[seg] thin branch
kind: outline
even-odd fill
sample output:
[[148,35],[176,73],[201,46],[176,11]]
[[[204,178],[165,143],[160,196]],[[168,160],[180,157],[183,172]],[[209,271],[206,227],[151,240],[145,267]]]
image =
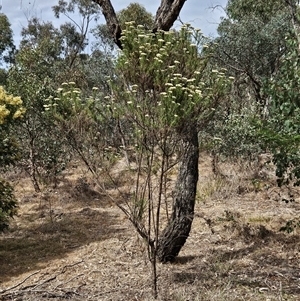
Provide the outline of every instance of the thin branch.
[[219,4],[214,6],[208,7],[213,11],[216,9],[222,10],[225,14],[226,12],[226,8],[225,8],[221,5]]

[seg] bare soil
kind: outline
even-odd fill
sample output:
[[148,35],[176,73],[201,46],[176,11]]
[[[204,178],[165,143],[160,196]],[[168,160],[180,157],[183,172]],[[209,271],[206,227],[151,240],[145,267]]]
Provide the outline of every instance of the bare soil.
[[[64,174],[57,187],[44,187],[42,193],[35,193],[28,177],[19,173],[9,175],[9,179],[15,186],[20,208],[8,231],[0,235],[0,300],[148,300],[152,300],[151,277],[151,266],[147,258],[147,248],[138,236],[130,223],[106,195],[99,192],[91,179],[80,165],[73,164]],[[212,172],[212,158],[203,153],[199,164],[200,176],[195,217],[192,230],[186,244],[173,264],[158,264],[159,300],[231,300],[300,300],[300,234],[298,229],[289,234],[279,230],[287,221],[300,216],[300,199],[299,188],[278,188],[273,177],[273,169],[265,164],[247,164],[243,162],[228,163],[224,162],[219,163],[217,175]],[[122,185],[130,185],[125,180]],[[294,201],[286,203],[284,199]]]

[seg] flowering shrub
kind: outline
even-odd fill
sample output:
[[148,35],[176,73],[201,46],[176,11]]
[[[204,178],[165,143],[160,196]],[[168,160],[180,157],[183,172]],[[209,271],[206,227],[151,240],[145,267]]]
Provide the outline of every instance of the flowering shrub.
[[[25,109],[22,105],[22,101],[20,97],[15,97],[11,95],[7,94],[3,87],[0,86],[0,155],[0,167],[3,168],[8,165],[14,163],[19,157],[18,150],[18,146],[14,138],[10,133],[10,129],[14,121],[22,118],[25,112]],[[0,231],[2,231],[8,227],[9,218],[15,214],[16,210],[17,202],[15,196],[14,198],[13,189],[9,183],[3,179],[0,178]]]
[[[109,104],[112,114],[118,121],[124,143],[124,147],[134,153],[131,157],[135,159],[132,164],[136,169],[136,180],[131,202],[127,202],[129,215],[139,233],[150,233],[143,236],[155,234],[153,240],[157,242],[162,225],[160,221],[160,210],[165,210],[167,217],[171,219],[168,211],[171,192],[170,173],[180,161],[182,172],[187,166],[182,163],[185,158],[192,159],[188,162],[196,162],[194,148],[189,146],[197,144],[198,138],[194,139],[198,132],[205,129],[208,123],[214,115],[217,108],[222,104],[231,85],[232,78],[227,77],[224,70],[216,70],[211,59],[213,46],[207,38],[202,35],[201,31],[193,28],[189,25],[185,25],[178,31],[159,31],[154,34],[141,26],[137,26],[132,22],[128,22],[121,38],[122,50],[119,54],[116,65],[116,76],[110,80],[111,94],[105,97]],[[183,172],[181,178],[180,171],[176,186],[181,187],[190,179],[183,179],[188,174]],[[190,151],[188,155],[186,149]]]
[[111,151],[114,146],[114,142],[116,139],[114,131],[115,125],[114,120],[111,118],[110,107],[104,100],[101,93],[97,87],[92,88],[92,92],[90,96],[85,95],[81,89],[77,88],[75,82],[64,82],[54,95],[49,97],[44,104],[45,113],[50,115],[57,126],[57,128],[65,138],[68,145],[83,161],[95,176],[99,167],[103,168],[105,164],[108,164],[113,155]]
[[10,122],[11,119],[17,119],[23,117],[24,113],[25,113],[25,109],[22,105],[22,101],[20,97],[15,97],[6,93],[6,92],[2,86],[0,86],[0,125],[2,125],[6,122]]
[[231,82],[224,73],[214,69],[209,65],[210,49],[207,44],[209,40],[203,36],[200,30],[194,29],[189,25],[183,26],[179,32],[174,31],[166,32],[162,31],[155,34],[145,30],[143,26],[134,26],[133,22],[128,22],[122,38],[123,50],[119,57],[117,64],[117,69],[119,73],[119,80],[116,85],[112,85],[113,93],[110,98],[114,110],[118,109],[128,115],[133,114],[136,121],[157,128],[182,127],[186,120],[198,120],[202,123],[211,117],[220,99],[218,95],[223,93]]
[[25,113],[25,109],[22,105],[22,101],[20,97],[15,97],[6,93],[6,92],[2,86],[0,86],[0,142],[1,140],[0,149],[0,167],[4,167],[15,162],[19,156],[18,151],[18,147],[15,138],[11,135],[10,130],[13,123],[17,120],[21,119]]

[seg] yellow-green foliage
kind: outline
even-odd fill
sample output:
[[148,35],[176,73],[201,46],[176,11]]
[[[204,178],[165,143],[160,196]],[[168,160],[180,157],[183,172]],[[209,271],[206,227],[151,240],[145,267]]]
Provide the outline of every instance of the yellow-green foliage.
[[15,97],[7,93],[1,85],[0,88],[0,167],[2,167],[14,163],[18,158],[18,146],[15,137],[11,133],[11,127],[15,120],[20,119],[25,114],[25,109],[22,105],[22,101],[20,97]]
[[7,228],[9,222],[9,218],[11,218],[15,215],[17,206],[17,201],[14,195],[12,186],[7,182],[3,179],[0,178],[0,232]]
[[1,85],[0,87],[0,125],[1,125],[8,121],[10,118],[15,119],[23,117],[24,113],[25,113],[25,109],[22,105],[22,101],[20,97],[15,97],[12,95],[7,94],[7,93]]
[[[15,97],[6,93],[6,92],[2,86],[0,86],[0,167],[13,163],[17,158],[17,145],[13,137],[11,136],[9,127],[14,120],[23,117],[25,110],[22,105],[22,101],[20,97]],[[13,217],[16,211],[17,202],[13,193],[13,189],[10,184],[3,179],[0,178],[0,231],[1,231],[8,227],[9,218]]]

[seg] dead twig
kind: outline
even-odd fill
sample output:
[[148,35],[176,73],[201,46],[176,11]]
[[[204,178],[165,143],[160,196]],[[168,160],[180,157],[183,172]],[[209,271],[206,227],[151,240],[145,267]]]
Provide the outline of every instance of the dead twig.
[[[65,273],[67,269],[75,266],[83,262],[83,260],[70,264],[66,265],[62,268],[60,272],[53,276],[43,281],[39,282],[43,276],[39,278],[38,283],[34,283],[23,287],[17,290],[14,290],[26,282],[28,279],[37,274],[40,273],[40,270],[33,273],[28,276],[20,282],[13,286],[8,288],[1,291],[0,290],[0,294],[2,298],[12,296],[18,296],[22,295],[27,292],[28,293],[44,293],[42,292],[49,294],[53,297],[62,297],[53,292],[45,290],[38,290],[36,289],[54,280],[60,275]],[[79,277],[83,275],[84,274],[80,274],[73,277],[63,284],[66,284],[70,282],[74,279]],[[78,293],[71,291],[73,292],[66,291],[68,292],[64,292],[64,294],[78,294]],[[56,288],[60,286],[59,284]]]
[[0,290],[0,294],[2,294],[6,292],[14,289],[26,282],[28,279],[37,274],[41,272],[39,271],[41,270],[37,271],[31,274],[24,279],[20,282],[13,286],[8,288],[1,291]]
[[40,294],[44,297],[45,296],[52,298],[58,298],[69,299],[71,295],[81,296],[80,294],[72,290],[65,291],[61,290],[61,293],[53,291],[47,290],[35,290],[23,291],[20,290],[12,292],[2,295],[3,300],[7,300],[12,298],[13,297],[22,296],[25,294]]
[[61,273],[64,273],[65,272],[67,268],[73,267],[79,264],[84,262],[83,258],[82,260],[79,261],[72,264],[66,265],[64,266]]
[[59,273],[53,276],[38,284],[34,286],[34,289],[36,289],[36,288],[41,286],[54,280],[60,275],[65,273],[67,269],[68,268],[73,267],[83,262],[83,260],[76,262],[72,264],[66,265],[63,267]]
[[69,283],[73,280],[80,277],[86,275],[82,273],[82,274],[77,275],[72,277],[68,280],[65,282],[63,282],[57,285],[54,289],[55,290],[62,286],[63,285],[65,285]]

